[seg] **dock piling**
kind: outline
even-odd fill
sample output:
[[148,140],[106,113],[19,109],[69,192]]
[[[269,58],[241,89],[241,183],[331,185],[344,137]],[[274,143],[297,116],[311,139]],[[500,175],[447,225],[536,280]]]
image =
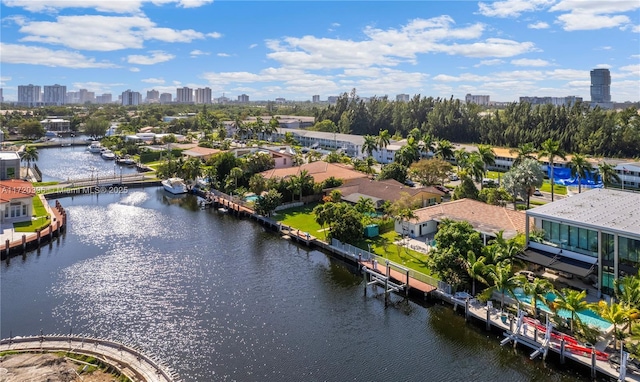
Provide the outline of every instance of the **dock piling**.
[[596,346],[592,345],[591,360],[591,375],[592,379],[595,379],[597,375],[596,371],[596,352],[595,347]]
[[561,339],[560,348],[560,363],[563,364],[565,363],[565,342],[564,335]]

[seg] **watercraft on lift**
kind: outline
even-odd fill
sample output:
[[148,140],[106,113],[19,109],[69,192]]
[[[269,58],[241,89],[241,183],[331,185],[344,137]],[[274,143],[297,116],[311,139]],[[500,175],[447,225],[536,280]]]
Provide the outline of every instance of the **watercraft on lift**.
[[175,195],[179,194],[183,194],[189,192],[186,183],[180,178],[169,178],[161,182],[165,190],[170,193]]

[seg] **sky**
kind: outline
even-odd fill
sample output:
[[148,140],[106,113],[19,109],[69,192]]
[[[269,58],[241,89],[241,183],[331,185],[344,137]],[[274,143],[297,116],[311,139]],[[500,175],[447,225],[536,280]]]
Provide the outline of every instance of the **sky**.
[[214,99],[223,95],[235,100],[243,92],[253,101],[281,99],[305,101],[319,94],[321,100],[355,89],[360,97],[404,94],[464,99],[465,94],[490,95],[492,101],[516,102],[520,96],[578,96],[590,101],[590,69],[607,67],[611,72],[611,94],[613,102],[640,101],[640,0],[593,0],[415,1],[295,1],[129,0],[2,0],[0,7],[0,82],[5,100],[16,100],[18,85],[67,85],[67,91],[87,90],[117,96],[127,89],[140,92],[144,98],[148,89],[175,94],[178,87],[211,88]]

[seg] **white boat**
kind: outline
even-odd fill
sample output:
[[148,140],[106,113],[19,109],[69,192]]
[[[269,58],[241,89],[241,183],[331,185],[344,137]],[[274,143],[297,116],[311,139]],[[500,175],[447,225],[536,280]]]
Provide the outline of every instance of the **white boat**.
[[101,152],[103,148],[100,143],[99,141],[92,141],[88,148],[87,148],[89,152],[94,153],[99,153]]
[[106,160],[115,160],[116,156],[115,155],[111,150],[106,149],[101,152],[101,157]]
[[173,194],[183,194],[188,192],[187,186],[184,181],[180,178],[169,178],[161,182],[165,190]]
[[135,163],[136,163],[134,159],[125,157],[126,158],[121,158],[117,159],[117,163],[119,164],[128,166],[135,165]]

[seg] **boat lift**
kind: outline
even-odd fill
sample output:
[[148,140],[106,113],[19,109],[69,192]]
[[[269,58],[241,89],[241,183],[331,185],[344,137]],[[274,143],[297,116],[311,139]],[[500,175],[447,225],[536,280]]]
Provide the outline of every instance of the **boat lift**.
[[551,321],[547,319],[545,330],[545,336],[542,342],[541,347],[536,350],[530,355],[530,359],[532,360],[542,353],[543,356],[543,360],[546,359],[551,339],[552,329],[553,331],[553,326]]
[[[390,264],[389,260],[386,260],[386,270],[385,274],[380,273],[374,269],[370,269],[367,267],[362,267],[363,274],[365,281],[364,294],[366,297],[367,289],[368,285],[380,285],[384,287],[385,301],[385,307],[388,303],[388,297],[390,292],[394,292],[399,293],[407,288],[407,283],[401,284],[396,283],[391,281],[390,272]],[[367,275],[369,275],[369,281],[367,281]],[[376,263],[374,261],[374,268]],[[408,276],[408,269],[407,274]]]

